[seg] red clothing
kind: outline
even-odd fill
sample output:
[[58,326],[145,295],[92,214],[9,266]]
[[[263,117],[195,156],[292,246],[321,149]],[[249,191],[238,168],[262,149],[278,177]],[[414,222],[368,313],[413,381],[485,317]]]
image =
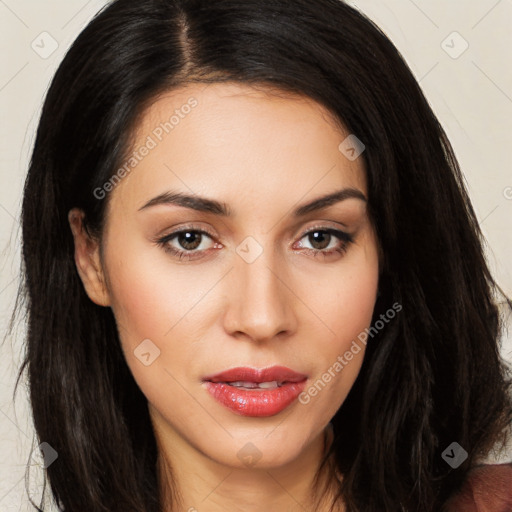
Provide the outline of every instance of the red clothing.
[[450,499],[446,506],[447,512],[512,512],[512,463],[503,464],[485,465],[477,466],[470,471],[468,478],[459,492]]

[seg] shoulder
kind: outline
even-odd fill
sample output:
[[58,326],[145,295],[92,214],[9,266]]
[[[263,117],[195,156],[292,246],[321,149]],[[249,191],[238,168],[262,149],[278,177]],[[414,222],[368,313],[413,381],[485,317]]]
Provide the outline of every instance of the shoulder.
[[476,466],[469,472],[468,477],[461,489],[455,495],[451,497],[445,507],[447,512],[512,512],[512,462],[505,464],[497,464]]

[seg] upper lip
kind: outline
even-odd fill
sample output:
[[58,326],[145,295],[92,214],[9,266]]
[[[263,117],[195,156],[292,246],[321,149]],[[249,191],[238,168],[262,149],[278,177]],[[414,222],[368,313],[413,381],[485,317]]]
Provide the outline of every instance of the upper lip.
[[240,381],[257,383],[277,381],[278,382],[300,382],[306,379],[307,375],[294,371],[287,367],[281,366],[274,366],[262,369],[257,369],[249,367],[236,367],[205,377],[203,380],[213,382],[236,382]]

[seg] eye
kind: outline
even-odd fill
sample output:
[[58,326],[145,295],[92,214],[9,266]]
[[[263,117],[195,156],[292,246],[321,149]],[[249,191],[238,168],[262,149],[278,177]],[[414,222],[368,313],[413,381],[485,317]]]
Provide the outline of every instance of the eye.
[[[181,260],[189,260],[201,257],[201,253],[209,249],[204,244],[206,238],[212,239],[213,235],[202,229],[186,228],[182,229],[156,240],[156,243],[160,246],[167,252]],[[176,244],[172,246],[171,241]],[[220,246],[220,244],[213,244],[216,246]]]
[[344,254],[347,250],[349,245],[354,241],[353,236],[345,232],[331,228],[322,227],[318,227],[312,229],[303,235],[301,240],[305,238],[314,247],[310,248],[306,247],[302,249],[311,254],[315,257],[321,254],[325,257],[331,256],[336,253]]

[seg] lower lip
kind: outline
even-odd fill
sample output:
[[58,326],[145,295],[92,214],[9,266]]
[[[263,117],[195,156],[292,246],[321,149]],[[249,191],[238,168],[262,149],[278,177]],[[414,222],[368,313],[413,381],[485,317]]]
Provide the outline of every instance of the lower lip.
[[211,395],[220,403],[232,411],[240,415],[254,417],[265,417],[277,414],[292,404],[303,390],[306,384],[306,380],[293,383],[287,383],[280,387],[274,389],[260,390],[262,389],[248,390],[239,388],[223,383],[214,383],[209,381],[205,382],[206,388]]

